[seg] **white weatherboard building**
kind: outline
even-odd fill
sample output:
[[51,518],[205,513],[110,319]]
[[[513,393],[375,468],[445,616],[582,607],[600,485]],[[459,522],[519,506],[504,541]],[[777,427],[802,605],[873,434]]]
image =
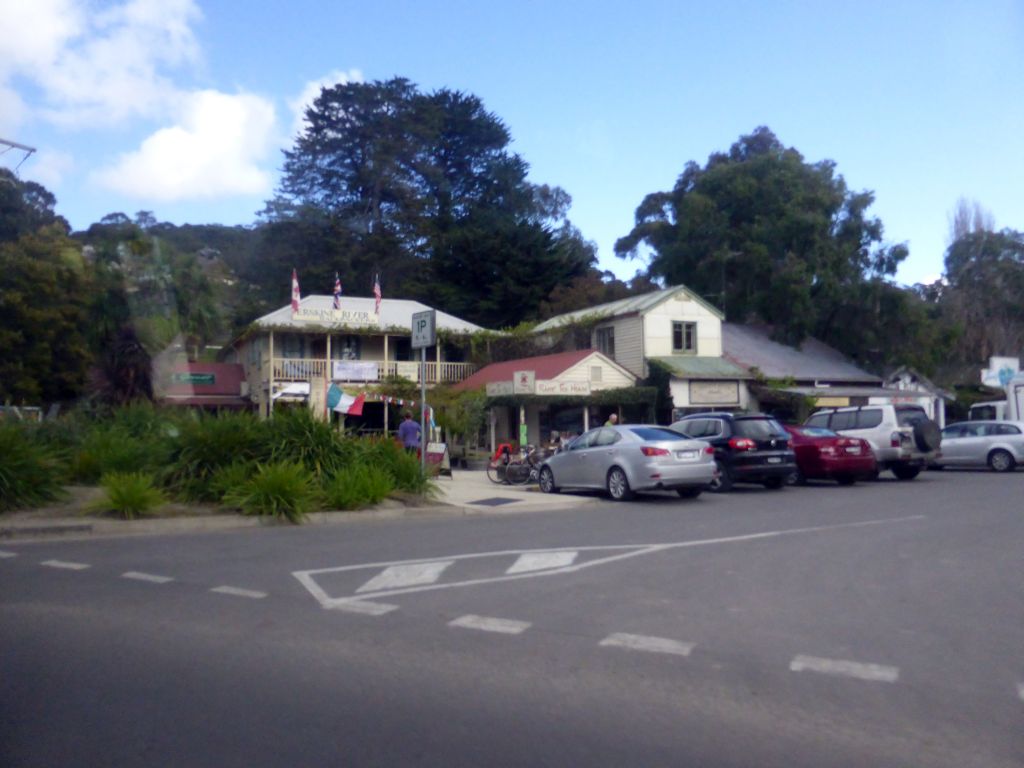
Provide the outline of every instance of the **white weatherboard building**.
[[[416,300],[381,299],[379,315],[375,310],[375,298],[341,297],[339,309],[333,309],[333,296],[313,295],[302,298],[297,313],[288,305],[255,320],[245,332],[230,344],[223,356],[224,361],[242,364],[253,402],[266,417],[278,402],[305,403],[316,415],[327,418],[327,393],[331,383],[355,389],[397,376],[420,383],[419,354],[411,350],[412,314],[432,309]],[[425,382],[428,386],[462,381],[474,371],[457,340],[483,328],[464,320],[437,310],[438,343],[426,350]]]

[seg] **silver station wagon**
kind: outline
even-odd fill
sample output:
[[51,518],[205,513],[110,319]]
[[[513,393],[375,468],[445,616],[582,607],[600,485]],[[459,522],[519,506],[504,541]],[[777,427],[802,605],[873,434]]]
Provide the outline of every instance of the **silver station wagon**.
[[950,424],[942,430],[941,454],[931,462],[931,467],[988,467],[997,472],[1011,471],[1019,464],[1024,463],[1024,421],[968,421]]
[[716,469],[713,450],[707,442],[689,438],[665,427],[650,425],[616,425],[592,429],[581,435],[545,461],[540,470],[539,483],[542,491],[552,493],[564,488],[603,489],[615,500],[628,500],[636,490],[675,490],[682,498],[695,498],[714,481]]

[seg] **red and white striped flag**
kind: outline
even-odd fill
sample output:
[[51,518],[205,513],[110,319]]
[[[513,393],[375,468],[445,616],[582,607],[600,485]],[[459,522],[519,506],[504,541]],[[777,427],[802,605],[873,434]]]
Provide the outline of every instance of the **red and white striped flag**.
[[299,310],[300,300],[300,289],[297,275],[297,271],[293,268],[291,294],[291,304],[292,312],[295,313]]
[[379,272],[375,277],[373,289],[375,300],[375,314],[380,315],[380,307],[382,296],[379,277]]
[[362,393],[357,396],[342,393],[338,404],[334,406],[334,411],[345,415],[362,416],[363,408],[366,397],[366,393]]

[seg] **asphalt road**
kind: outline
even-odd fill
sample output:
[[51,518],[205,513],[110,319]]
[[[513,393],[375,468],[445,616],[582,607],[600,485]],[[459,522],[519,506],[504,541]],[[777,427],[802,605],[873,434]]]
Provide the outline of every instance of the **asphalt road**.
[[668,494],[574,510],[493,517],[366,521],[344,525],[105,540],[0,543],[0,766],[655,765],[680,766],[1021,766],[1024,762],[1024,474],[944,473],[844,488],[824,485],[773,492],[756,489],[684,502]]

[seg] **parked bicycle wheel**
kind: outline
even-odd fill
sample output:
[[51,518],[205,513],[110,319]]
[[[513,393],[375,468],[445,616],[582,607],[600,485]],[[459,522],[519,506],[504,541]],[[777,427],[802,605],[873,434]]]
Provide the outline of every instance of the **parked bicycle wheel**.
[[529,482],[533,468],[532,465],[526,462],[516,462],[508,465],[506,469],[506,477],[509,483],[515,485],[523,485]]
[[489,462],[486,471],[488,479],[497,484],[503,484],[507,482],[507,469],[509,465],[502,460]]

